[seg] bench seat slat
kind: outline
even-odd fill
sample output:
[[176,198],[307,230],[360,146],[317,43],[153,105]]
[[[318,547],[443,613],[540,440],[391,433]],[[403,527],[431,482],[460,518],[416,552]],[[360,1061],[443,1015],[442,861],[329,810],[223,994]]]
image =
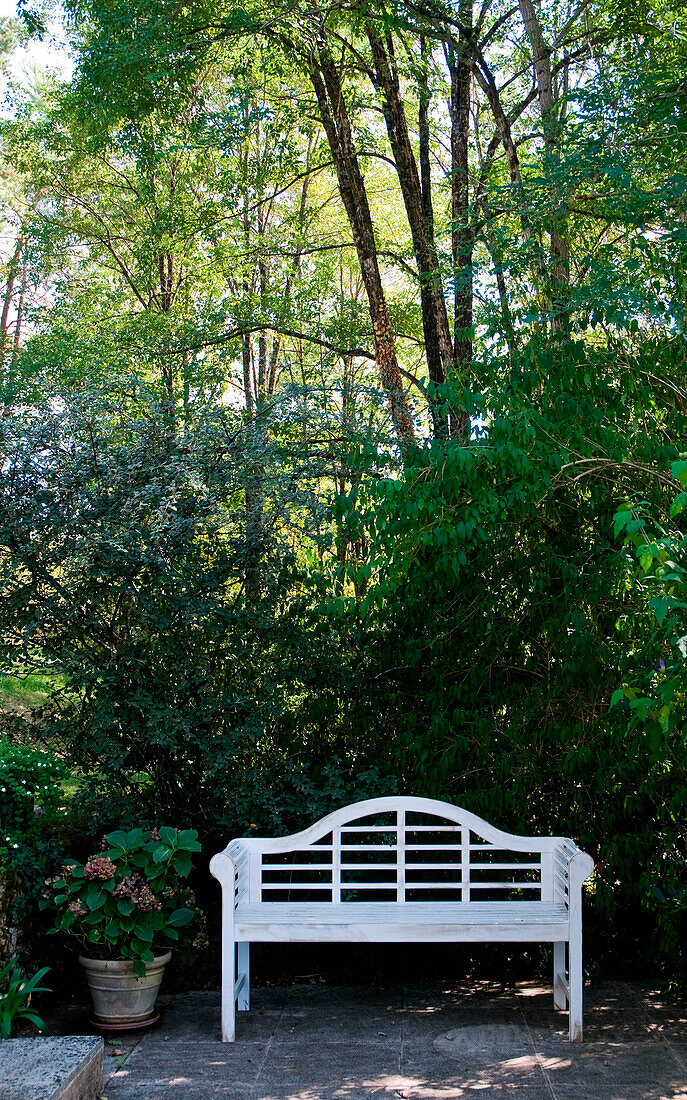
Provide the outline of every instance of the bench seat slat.
[[521,901],[472,902],[468,907],[458,902],[406,902],[401,905],[391,902],[349,902],[340,904],[301,902],[263,902],[256,905],[240,904],[236,911],[236,919],[269,920],[288,913],[290,919],[301,918],[306,922],[315,904],[319,920],[328,919],[335,923],[342,923],[362,914],[368,919],[392,920],[411,923],[419,917],[424,921],[428,913],[441,922],[466,922],[486,917],[507,921],[522,919],[533,921],[568,920],[568,907],[562,903],[542,903],[538,901]]
[[237,939],[266,942],[408,942],[479,942],[485,939],[503,942],[555,941],[566,940],[569,934],[568,911],[566,905],[516,901],[488,903],[472,902],[466,905],[459,902],[439,903],[406,902],[402,906],[391,903],[294,903],[264,902],[257,906],[239,905],[235,914]]

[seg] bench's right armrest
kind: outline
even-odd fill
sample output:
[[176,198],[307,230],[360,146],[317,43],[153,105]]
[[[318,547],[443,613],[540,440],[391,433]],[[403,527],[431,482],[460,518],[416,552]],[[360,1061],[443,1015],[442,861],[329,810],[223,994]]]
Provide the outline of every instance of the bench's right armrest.
[[554,849],[554,894],[563,900],[569,905],[571,898],[580,896],[582,884],[591,876],[595,866],[593,859],[568,838],[561,838]]

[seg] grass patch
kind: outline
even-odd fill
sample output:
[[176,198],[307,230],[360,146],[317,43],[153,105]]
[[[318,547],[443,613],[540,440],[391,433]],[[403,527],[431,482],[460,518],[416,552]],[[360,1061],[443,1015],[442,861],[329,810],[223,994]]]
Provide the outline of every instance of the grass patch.
[[63,683],[62,678],[55,675],[35,673],[23,677],[0,674],[0,706],[6,704],[13,708],[31,709],[45,704],[53,691]]

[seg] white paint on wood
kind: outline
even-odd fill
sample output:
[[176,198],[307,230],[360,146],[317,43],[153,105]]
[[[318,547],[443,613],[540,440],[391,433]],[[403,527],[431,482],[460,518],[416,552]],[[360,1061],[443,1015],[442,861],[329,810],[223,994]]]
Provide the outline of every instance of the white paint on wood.
[[250,1006],[250,943],[245,940],[237,943],[237,974],[238,974],[235,993],[237,1001],[237,1007],[239,1011],[247,1011]]
[[471,855],[470,832],[468,827],[462,825],[460,834],[461,840],[461,857],[462,879],[461,902],[466,904],[470,902],[470,867]]
[[553,946],[553,998],[554,1006],[558,1009],[564,1010],[567,1005],[568,984],[565,976],[566,972],[566,941],[556,941]]
[[405,809],[399,805],[397,812],[396,876],[396,897],[397,903],[402,905],[405,901],[406,869],[406,838],[405,834],[406,824],[406,816]]
[[[296,835],[272,839],[252,837],[234,840],[209,864],[223,891],[222,1040],[234,1039],[236,1000],[243,1011],[249,1004],[249,943],[255,942],[552,942],[554,946],[554,1003],[562,1009],[568,1001],[570,1039],[582,1039],[582,957],[581,888],[593,869],[593,861],[566,837],[520,837],[502,832],[468,811],[437,800],[398,796],[369,800],[338,810]],[[566,943],[569,948],[568,977],[565,972]],[[426,817],[436,817],[436,824],[427,824]],[[486,892],[497,896],[481,901]],[[359,881],[346,881],[354,872]],[[456,899],[444,900],[448,890]],[[426,820],[415,824],[414,814]],[[306,901],[292,899],[306,893]]]

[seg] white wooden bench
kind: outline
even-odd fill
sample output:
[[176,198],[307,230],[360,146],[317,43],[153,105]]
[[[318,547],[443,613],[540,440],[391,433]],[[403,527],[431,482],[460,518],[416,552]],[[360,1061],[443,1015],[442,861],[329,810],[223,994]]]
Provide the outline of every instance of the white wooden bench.
[[583,986],[581,888],[594,869],[593,860],[570,840],[559,837],[521,837],[502,832],[470,812],[441,801],[401,796],[370,799],[336,811],[302,832],[275,839],[253,837],[234,840],[209,863],[212,874],[220,881],[223,894],[222,955],[222,1040],[228,1042],[235,1038],[235,1009],[249,1009],[249,942],[551,942],[553,946],[553,998],[556,1008],[569,1008],[569,1038],[581,1042]]

